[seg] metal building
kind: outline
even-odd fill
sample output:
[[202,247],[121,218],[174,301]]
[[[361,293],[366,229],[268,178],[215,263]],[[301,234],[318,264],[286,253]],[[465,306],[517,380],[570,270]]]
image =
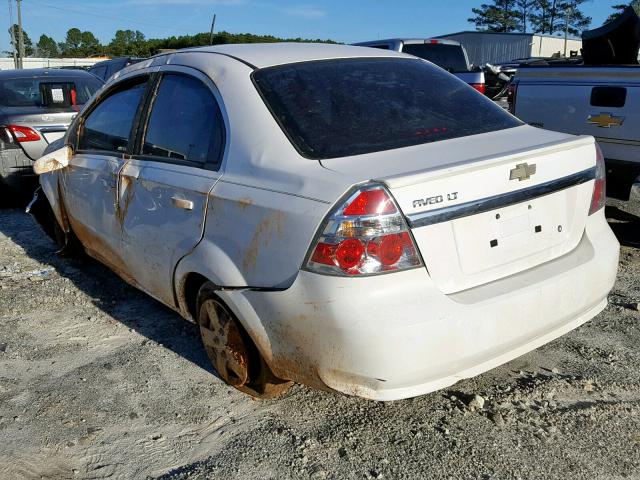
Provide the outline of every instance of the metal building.
[[[446,35],[442,35],[436,38],[450,39],[461,43],[468,53],[469,61],[475,65],[483,65],[487,63],[499,63],[521,58],[534,57],[548,57],[565,54],[565,41],[563,37],[530,33],[505,33],[474,31],[464,31]],[[566,56],[570,56],[572,51],[579,55],[582,43],[580,39],[571,38],[567,40]]]

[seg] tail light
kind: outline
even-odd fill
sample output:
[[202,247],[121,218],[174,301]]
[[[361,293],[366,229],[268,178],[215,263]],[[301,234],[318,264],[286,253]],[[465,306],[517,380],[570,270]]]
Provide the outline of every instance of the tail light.
[[511,114],[515,115],[516,99],[517,95],[518,83],[516,82],[511,82],[508,86],[507,90],[507,94],[508,110]]
[[606,204],[606,170],[603,153],[597,143],[595,144],[596,150],[596,170],[594,186],[589,214],[590,215],[600,210]]
[[485,94],[486,90],[486,88],[485,83],[474,83],[470,84],[474,89],[483,94]]
[[384,186],[374,184],[359,188],[344,202],[337,205],[323,223],[320,233],[311,248],[305,264],[306,269],[316,273],[345,276],[364,276],[419,267],[422,263],[414,241],[406,223],[396,204]]
[[28,127],[22,126],[12,125],[8,125],[8,129],[12,132],[14,137],[16,141],[21,143],[24,142],[39,141],[41,138],[39,134],[34,130]]

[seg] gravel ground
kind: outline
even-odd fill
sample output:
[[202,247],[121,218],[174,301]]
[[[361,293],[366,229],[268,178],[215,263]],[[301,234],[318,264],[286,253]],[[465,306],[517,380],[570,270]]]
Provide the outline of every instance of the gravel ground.
[[194,326],[147,296],[130,287],[105,268],[89,259],[69,260],[52,255],[53,245],[25,214],[15,209],[0,210],[0,478],[173,479],[403,478],[518,479],[599,479],[640,478],[640,283],[639,218],[610,205],[610,221],[623,243],[620,272],[607,309],[591,322],[544,347],[478,377],[460,382],[451,388],[410,400],[387,403],[372,402],[295,386],[283,399],[257,402],[229,388],[213,375]]

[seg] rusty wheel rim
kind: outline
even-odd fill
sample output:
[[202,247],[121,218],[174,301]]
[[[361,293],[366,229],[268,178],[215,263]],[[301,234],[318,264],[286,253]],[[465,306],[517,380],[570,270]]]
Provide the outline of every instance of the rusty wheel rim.
[[238,326],[227,310],[215,300],[209,299],[202,304],[200,315],[200,330],[205,349],[214,367],[223,380],[233,387],[240,387],[247,384],[249,380],[249,355]]

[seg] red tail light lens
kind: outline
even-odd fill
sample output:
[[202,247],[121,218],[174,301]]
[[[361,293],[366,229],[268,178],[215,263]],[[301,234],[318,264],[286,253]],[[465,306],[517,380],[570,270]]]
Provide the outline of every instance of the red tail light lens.
[[603,153],[597,143],[595,144],[596,152],[596,172],[594,186],[589,214],[590,215],[598,211],[603,208],[606,202],[606,170]]
[[417,249],[404,219],[390,195],[384,187],[379,185],[369,185],[354,192],[346,201],[335,208],[324,222],[322,232],[312,248],[306,266],[308,270],[318,273],[349,276],[369,275],[417,267],[422,265]]
[[397,213],[397,209],[384,190],[380,189],[374,190],[367,190],[360,192],[357,196],[343,211],[343,215],[350,216],[358,216]]
[[41,138],[39,134],[34,130],[28,127],[15,125],[8,125],[9,130],[12,132],[14,137],[17,142],[24,142],[39,141]]
[[485,94],[486,90],[486,87],[484,83],[472,83],[474,84],[470,84],[474,89],[483,94]]

